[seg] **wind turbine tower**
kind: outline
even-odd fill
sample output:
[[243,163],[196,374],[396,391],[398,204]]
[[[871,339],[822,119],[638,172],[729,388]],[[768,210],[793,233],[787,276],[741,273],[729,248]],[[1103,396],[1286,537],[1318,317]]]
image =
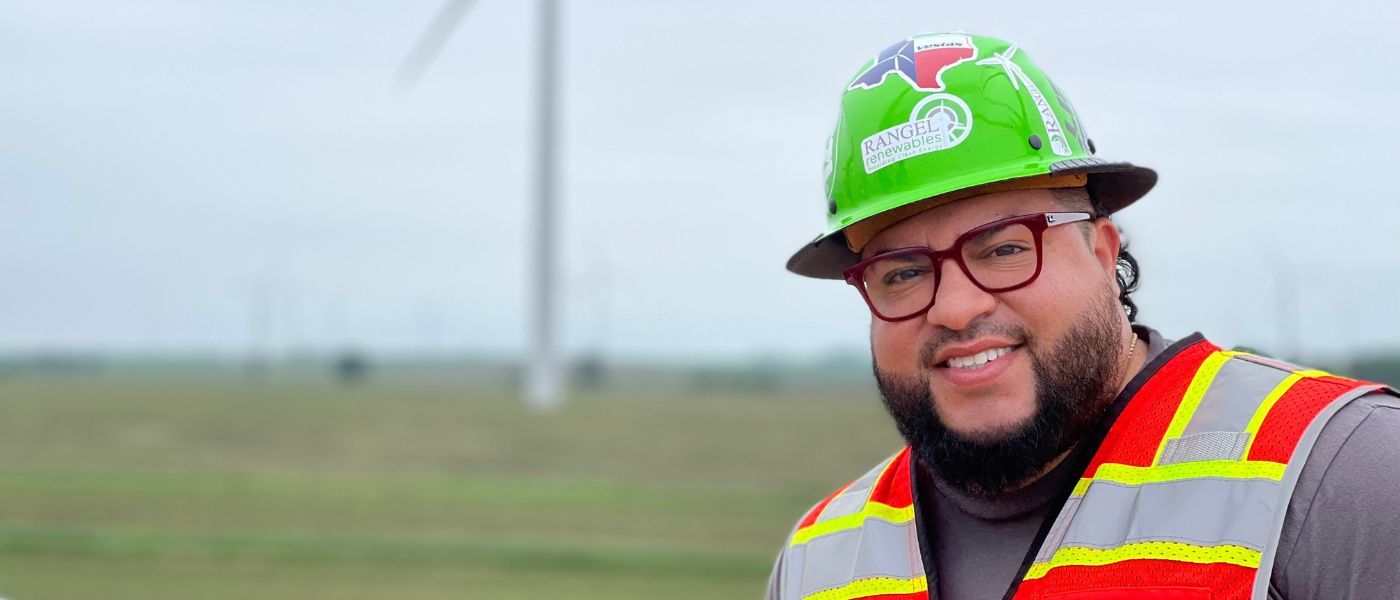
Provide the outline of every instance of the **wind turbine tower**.
[[[563,402],[565,383],[562,356],[558,342],[557,312],[556,205],[559,154],[557,150],[559,59],[558,54],[559,25],[557,0],[537,0],[536,45],[536,135],[534,151],[535,176],[533,180],[534,217],[533,230],[534,250],[530,259],[534,278],[531,317],[531,347],[525,360],[528,374],[523,391],[525,404],[536,411],[547,412],[558,409]],[[410,88],[424,72],[465,16],[474,0],[448,0],[400,67],[398,78],[403,85]]]

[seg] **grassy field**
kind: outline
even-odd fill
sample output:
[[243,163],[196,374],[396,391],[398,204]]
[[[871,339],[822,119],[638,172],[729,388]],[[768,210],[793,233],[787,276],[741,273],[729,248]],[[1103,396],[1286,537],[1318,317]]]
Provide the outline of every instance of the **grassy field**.
[[595,393],[578,395],[558,414],[528,415],[509,391],[473,389],[449,377],[382,377],[349,389],[311,377],[252,380],[227,376],[98,375],[0,378],[0,596],[9,600],[205,598],[760,598],[771,560],[793,522],[808,505],[897,448],[897,437],[870,389],[766,393]]

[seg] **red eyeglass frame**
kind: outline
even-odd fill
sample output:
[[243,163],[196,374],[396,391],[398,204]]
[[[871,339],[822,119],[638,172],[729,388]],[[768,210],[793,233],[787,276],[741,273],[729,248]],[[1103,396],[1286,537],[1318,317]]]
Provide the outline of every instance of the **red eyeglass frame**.
[[[960,235],[947,250],[936,250],[923,246],[894,249],[863,260],[843,270],[845,282],[857,288],[872,313],[879,319],[889,322],[898,322],[914,318],[924,314],[933,306],[941,279],[941,264],[944,259],[953,259],[969,280],[980,289],[988,293],[1002,293],[1026,287],[1037,279],[1043,267],[1043,232],[1050,227],[1069,223],[1094,220],[1094,216],[1087,212],[1043,212],[1009,217],[981,225]],[[1025,281],[1015,285],[999,288],[991,288],[984,286],[972,275],[961,254],[961,248],[967,241],[989,231],[1016,224],[1024,224],[1030,229],[1034,238],[1036,254],[1036,265],[1034,273]],[[861,278],[862,272],[871,265],[885,259],[908,255],[923,255],[929,257],[934,276],[934,286],[929,303],[922,308],[906,316],[891,318],[880,313],[871,300]]]

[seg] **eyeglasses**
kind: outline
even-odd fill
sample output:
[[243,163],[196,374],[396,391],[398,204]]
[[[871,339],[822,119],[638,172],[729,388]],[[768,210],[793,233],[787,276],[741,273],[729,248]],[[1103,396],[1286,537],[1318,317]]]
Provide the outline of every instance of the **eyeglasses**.
[[1040,275],[1042,260],[1042,234],[1048,227],[1089,220],[1094,216],[1085,212],[1047,212],[1010,217],[982,225],[964,233],[946,250],[936,250],[926,247],[914,247],[891,250],[861,261],[843,271],[844,279],[859,290],[874,315],[884,321],[903,321],[923,314],[933,306],[941,277],[940,265],[944,259],[952,259],[978,288],[989,293],[1007,292],[1027,286]]

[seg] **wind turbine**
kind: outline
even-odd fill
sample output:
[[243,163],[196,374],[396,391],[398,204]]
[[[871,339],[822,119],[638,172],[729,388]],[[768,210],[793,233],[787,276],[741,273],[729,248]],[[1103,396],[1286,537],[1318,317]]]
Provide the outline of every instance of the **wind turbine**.
[[[536,31],[537,52],[536,79],[537,91],[534,190],[535,217],[533,236],[535,244],[531,271],[534,275],[531,320],[531,348],[527,356],[528,378],[524,390],[524,403],[534,410],[543,412],[555,410],[562,404],[565,385],[558,345],[556,310],[557,288],[557,266],[555,244],[555,229],[558,157],[556,132],[559,121],[557,84],[559,80],[558,55],[559,24],[557,0],[538,0]],[[399,68],[397,78],[406,88],[414,85],[441,50],[473,4],[475,0],[448,0],[430,24]]]

